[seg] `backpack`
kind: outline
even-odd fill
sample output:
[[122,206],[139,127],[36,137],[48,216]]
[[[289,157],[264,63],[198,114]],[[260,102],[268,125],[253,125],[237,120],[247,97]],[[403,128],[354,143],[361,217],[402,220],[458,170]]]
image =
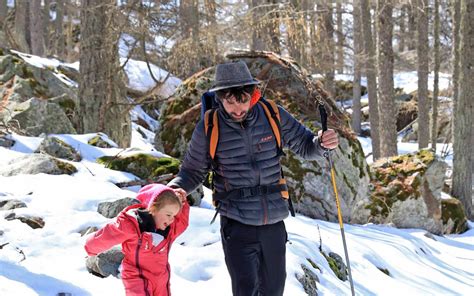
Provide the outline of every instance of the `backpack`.
[[[215,162],[215,155],[219,138],[219,130],[217,108],[218,106],[214,92],[205,92],[201,98],[201,116],[204,120],[205,133],[208,140],[208,146],[213,170],[217,166]],[[267,119],[268,120],[277,143],[278,153],[280,155],[284,155],[281,133],[280,118],[279,110],[277,104],[273,101],[264,99],[262,96],[257,102],[263,109]],[[295,214],[291,198],[289,196],[288,190],[282,168],[281,170],[281,176],[278,185],[258,186],[250,189],[256,189],[255,192],[265,192],[269,193],[276,192],[281,192],[282,197],[288,201],[291,214],[294,218]],[[216,213],[210,223],[213,223],[219,211],[219,199],[228,197],[232,192],[215,193],[212,182],[211,180],[210,184],[213,191],[213,202],[216,207]],[[265,191],[260,191],[264,188]]]

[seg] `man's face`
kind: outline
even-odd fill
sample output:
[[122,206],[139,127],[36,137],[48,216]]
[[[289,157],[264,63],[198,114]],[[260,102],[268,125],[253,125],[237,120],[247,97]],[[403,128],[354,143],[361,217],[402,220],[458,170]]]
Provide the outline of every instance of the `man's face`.
[[250,108],[251,96],[250,94],[246,93],[242,94],[243,100],[242,102],[237,101],[237,100],[234,96],[230,94],[226,96],[222,99],[222,104],[225,110],[231,117],[234,121],[238,122],[242,122],[246,117]]

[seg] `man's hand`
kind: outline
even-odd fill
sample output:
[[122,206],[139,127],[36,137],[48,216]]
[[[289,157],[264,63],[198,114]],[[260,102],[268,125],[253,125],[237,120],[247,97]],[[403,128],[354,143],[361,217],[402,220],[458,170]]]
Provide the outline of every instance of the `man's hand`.
[[176,194],[182,203],[186,201],[186,197],[187,195],[186,191],[185,191],[181,188],[173,188],[174,193]]
[[339,144],[339,142],[337,134],[333,129],[329,129],[323,133],[321,129],[318,133],[318,135],[320,143],[323,148],[331,150],[337,148]]

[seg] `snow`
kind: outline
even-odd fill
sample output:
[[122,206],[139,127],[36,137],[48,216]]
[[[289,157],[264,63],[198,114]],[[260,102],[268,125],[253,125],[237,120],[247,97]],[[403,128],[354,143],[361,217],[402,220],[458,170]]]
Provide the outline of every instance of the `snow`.
[[[156,82],[153,79],[147,66],[146,62],[129,59],[125,66],[125,70],[127,74],[129,82],[128,81],[128,86],[133,89],[143,92],[149,91],[156,86]],[[171,95],[179,84],[181,84],[181,80],[171,75],[167,78],[167,83],[160,89],[160,93],[163,97],[167,97]],[[163,82],[167,76],[168,72],[156,66],[157,65],[150,64],[151,72],[152,70],[153,75],[158,81]],[[121,62],[123,65],[126,61],[125,58],[121,58]]]
[[[120,60],[122,64],[126,63],[124,68],[128,79],[128,87],[141,92],[147,92],[154,88],[156,84],[151,75],[146,62],[131,59],[121,58]],[[11,50],[27,63],[35,67],[43,69],[50,69],[51,71],[60,81],[69,86],[78,87],[78,83],[72,80],[57,70],[57,67],[61,65],[79,70],[79,62],[69,63],[64,63],[56,59],[50,59],[23,53],[15,50]],[[182,81],[178,78],[170,74],[166,71],[151,63],[150,64],[151,72],[153,73],[153,77],[161,83],[165,82],[160,88],[158,92],[159,95],[165,98],[171,96]]]
[[[436,155],[444,161],[451,167],[453,163],[453,155],[452,153],[453,149],[451,143],[446,144],[438,143],[436,146]],[[400,137],[397,146],[397,150],[399,155],[415,152],[415,151],[419,150],[417,142],[409,143],[411,142],[401,142]],[[366,159],[367,163],[372,163],[373,159],[371,154],[372,152],[372,142],[370,138],[362,137],[357,137],[362,146],[364,153],[366,156],[370,154]],[[443,151],[447,151],[449,153],[446,155],[444,155]]]
[[[414,91],[418,89],[418,75],[416,71],[412,71],[410,72],[404,72],[394,73],[394,88],[402,88],[403,92],[409,94]],[[451,79],[451,74],[443,73],[439,73],[439,90],[449,89],[450,85]],[[335,74],[335,80],[353,81],[353,75],[345,74]],[[430,72],[428,78],[428,90],[433,91],[434,76],[434,72]],[[361,85],[367,87],[367,81],[366,77],[361,77]]]
[[[28,207],[14,210],[17,214],[40,216],[45,220],[45,228],[34,230],[17,220],[7,221],[0,215],[0,245],[7,243],[0,251],[0,295],[55,295],[59,292],[68,292],[74,295],[124,295],[121,280],[113,277],[102,279],[88,273],[85,267],[86,254],[83,248],[85,240],[78,232],[89,226],[101,227],[111,220],[97,213],[98,202],[134,197],[136,190],[120,189],[112,183],[134,180],[135,176],[127,173],[109,170],[94,162],[97,157],[122,153],[135,153],[138,149],[99,148],[88,145],[87,141],[96,134],[80,135],[55,135],[79,150],[85,159],[79,163],[72,163],[80,170],[72,176],[63,175],[57,176],[43,174],[0,177],[0,200],[16,198],[26,203]],[[344,225],[355,286],[356,295],[384,295],[391,290],[412,295],[425,294],[439,295],[468,294],[472,289],[474,274],[471,267],[474,256],[474,225],[471,221],[469,232],[459,235],[425,237],[425,231],[417,229],[398,229],[387,226],[371,225]],[[219,219],[213,224],[209,224],[214,214],[209,190],[205,190],[205,197],[200,207],[191,207],[189,228],[175,243],[170,254],[172,293],[178,295],[211,295],[230,295],[231,285],[225,264],[220,238]],[[319,277],[318,290],[319,295],[346,295],[350,292],[349,282],[339,281],[318,249],[321,234],[322,248],[326,253],[333,252],[344,255],[338,224],[309,218],[299,215],[284,220],[290,237],[287,246],[287,275],[285,295],[291,296],[306,295],[295,275],[302,275],[301,263],[312,270]],[[11,150],[0,148],[0,161],[12,159],[35,150],[42,138],[38,138],[10,135],[17,142]],[[359,137],[366,152],[371,140]],[[417,148],[410,144],[400,148],[406,151]],[[311,259],[321,270],[313,268],[306,259]],[[389,269],[390,276],[385,275],[378,268]],[[20,254],[19,250],[24,252],[26,259]]]
[[[96,162],[98,157],[146,153],[162,157],[167,156],[154,148],[154,132],[159,126],[159,122],[147,115],[139,105],[132,110],[132,143],[130,148],[121,149],[105,135],[94,133],[78,135],[61,134],[53,135],[66,142],[79,151],[83,158],[82,162],[69,162],[79,170],[73,175],[22,175],[0,178],[0,200],[17,199],[26,203],[28,207],[13,210],[17,215],[40,216],[46,221],[43,229],[33,229],[18,220],[7,221],[3,217],[13,211],[0,211],[0,295],[56,295],[60,292],[67,292],[73,295],[124,295],[122,280],[112,277],[100,278],[88,273],[85,267],[86,254],[83,247],[86,240],[78,232],[90,226],[101,227],[111,221],[97,212],[97,203],[135,196],[138,187],[118,188],[115,183],[137,180],[133,174],[108,169]],[[355,287],[357,295],[421,294],[438,295],[473,295],[474,275],[472,265],[474,258],[474,222],[469,222],[469,230],[462,235],[425,236],[426,231],[418,229],[400,229],[379,225],[344,225]],[[213,224],[209,224],[214,214],[210,190],[205,189],[205,196],[200,207],[191,207],[189,228],[178,238],[170,253],[171,274],[172,295],[231,295],[231,283],[225,264],[220,238],[219,219]],[[318,295],[350,295],[349,281],[343,282],[337,278],[320,252],[320,246],[325,253],[334,252],[344,257],[339,225],[298,215],[285,220],[289,241],[287,245],[287,274],[285,296],[306,295],[295,275],[302,275],[302,263],[318,276]],[[0,165],[36,151],[44,138],[11,134],[6,136],[16,142],[11,149],[0,147]],[[125,68],[129,79],[129,87],[142,91],[150,90],[155,85],[144,62],[129,60]],[[18,53],[26,62],[39,67],[57,67],[61,62]],[[407,92],[416,85],[416,72],[401,74],[395,79]],[[162,90],[164,96],[170,95],[181,81],[171,76]],[[114,148],[99,148],[86,143],[97,134]],[[418,150],[418,143],[398,143],[399,154]],[[371,139],[359,137],[365,154],[371,153]],[[169,73],[151,64],[155,77],[163,79]],[[448,76],[442,76],[440,86],[442,90],[447,84]],[[137,124],[139,119],[147,124],[150,130]],[[390,276],[381,272],[379,268],[388,269]],[[314,262],[319,269],[312,267],[307,259]],[[445,159],[452,164],[452,154]],[[67,64],[78,69],[78,63]]]

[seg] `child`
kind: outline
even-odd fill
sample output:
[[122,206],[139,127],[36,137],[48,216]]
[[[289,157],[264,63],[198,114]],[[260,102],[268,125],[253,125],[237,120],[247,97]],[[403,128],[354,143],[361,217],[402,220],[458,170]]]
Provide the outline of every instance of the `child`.
[[109,249],[115,245],[121,243],[124,256],[122,264],[122,278],[127,296],[134,295],[148,295],[153,296],[170,295],[170,267],[168,261],[168,256],[172,242],[187,228],[189,219],[189,206],[186,200],[186,193],[180,189],[175,189],[159,184],[151,184],[142,188],[138,193],[137,198],[141,203],[129,206],[122,211],[115,220],[89,237],[86,242],[85,249],[89,256],[98,254]]

